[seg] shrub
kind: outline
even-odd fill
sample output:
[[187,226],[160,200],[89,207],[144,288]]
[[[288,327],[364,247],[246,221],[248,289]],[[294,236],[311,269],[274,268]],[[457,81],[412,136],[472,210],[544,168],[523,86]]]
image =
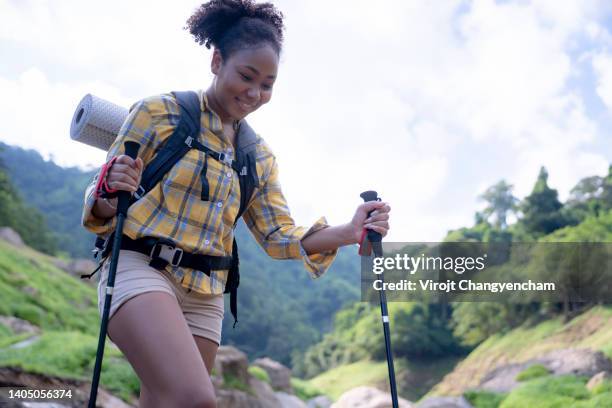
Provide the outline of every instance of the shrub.
[[521,381],[526,381],[537,378],[549,375],[550,371],[544,366],[540,364],[536,364],[531,366],[530,366],[524,370],[516,376],[516,381],[523,382]]

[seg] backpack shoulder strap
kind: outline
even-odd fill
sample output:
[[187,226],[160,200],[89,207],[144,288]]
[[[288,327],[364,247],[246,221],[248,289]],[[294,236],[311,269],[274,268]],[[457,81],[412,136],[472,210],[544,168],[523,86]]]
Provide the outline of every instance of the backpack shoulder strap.
[[242,120],[237,133],[238,148],[236,150],[236,170],[238,173],[241,193],[240,196],[240,206],[238,214],[235,221],[235,225],[246,209],[251,199],[255,188],[258,184],[258,179],[256,165],[257,136],[253,130],[244,119]]
[[141,180],[141,186],[135,195],[135,199],[139,199],[152,189],[163,177],[192,147],[192,142],[197,139],[200,129],[200,117],[201,111],[199,98],[196,92],[190,91],[185,91],[181,92],[172,92],[179,106],[180,116],[179,122],[172,134],[161,149],[147,166],[143,172]]

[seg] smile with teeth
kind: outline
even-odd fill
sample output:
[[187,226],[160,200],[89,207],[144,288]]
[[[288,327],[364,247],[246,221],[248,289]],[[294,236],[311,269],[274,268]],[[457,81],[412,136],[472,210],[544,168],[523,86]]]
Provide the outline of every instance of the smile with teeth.
[[256,105],[252,104],[248,104],[238,99],[236,99],[238,103],[239,106],[244,110],[250,110]]

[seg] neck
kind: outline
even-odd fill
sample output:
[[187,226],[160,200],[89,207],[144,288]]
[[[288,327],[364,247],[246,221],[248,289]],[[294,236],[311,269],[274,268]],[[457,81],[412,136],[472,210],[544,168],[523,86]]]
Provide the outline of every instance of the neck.
[[206,94],[209,106],[219,117],[224,127],[228,126],[232,127],[235,122],[233,118],[229,116],[221,106],[218,101],[212,85],[206,92]]

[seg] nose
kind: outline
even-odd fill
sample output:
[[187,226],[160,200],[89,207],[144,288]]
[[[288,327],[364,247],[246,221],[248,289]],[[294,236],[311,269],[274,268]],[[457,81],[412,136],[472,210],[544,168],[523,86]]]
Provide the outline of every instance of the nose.
[[260,92],[258,88],[254,87],[250,87],[247,91],[247,97],[249,98],[250,102],[255,102],[259,101],[260,97]]

